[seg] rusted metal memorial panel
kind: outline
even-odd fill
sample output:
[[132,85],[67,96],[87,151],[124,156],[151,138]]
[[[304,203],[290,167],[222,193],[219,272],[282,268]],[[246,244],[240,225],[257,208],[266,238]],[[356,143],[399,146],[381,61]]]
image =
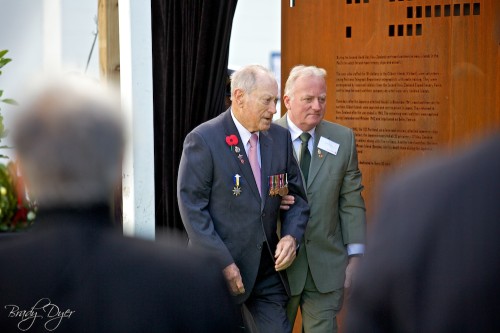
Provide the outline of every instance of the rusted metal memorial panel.
[[355,129],[358,147],[360,167],[364,175],[365,197],[370,214],[377,191],[377,183],[387,173],[416,158],[424,158],[444,148],[452,149],[464,145],[489,132],[500,124],[499,74],[500,17],[500,1],[486,0],[335,0],[296,0],[292,9],[289,1],[282,0],[282,81],[285,81],[291,67],[297,64],[312,64],[326,68],[328,75],[327,81],[328,91],[326,119]]

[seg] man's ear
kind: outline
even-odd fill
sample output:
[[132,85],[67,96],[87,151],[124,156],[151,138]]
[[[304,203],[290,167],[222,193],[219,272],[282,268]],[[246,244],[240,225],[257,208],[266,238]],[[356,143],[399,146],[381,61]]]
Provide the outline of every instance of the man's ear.
[[245,92],[241,89],[236,89],[234,90],[233,99],[234,99],[233,103],[237,103],[235,104],[239,107],[242,107],[243,101],[244,95],[245,97]]
[[287,95],[284,95],[283,97],[283,101],[288,111],[289,110],[291,109],[290,101],[291,103],[291,97]]

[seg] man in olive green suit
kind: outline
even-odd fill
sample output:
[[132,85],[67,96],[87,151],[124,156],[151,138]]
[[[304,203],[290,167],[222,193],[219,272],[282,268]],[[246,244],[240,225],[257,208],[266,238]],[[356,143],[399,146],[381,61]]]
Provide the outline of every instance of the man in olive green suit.
[[[300,163],[311,211],[310,217],[298,256],[292,266],[287,270],[292,296],[288,305],[288,316],[293,326],[299,305],[302,313],[304,332],[337,332],[336,317],[342,306],[344,289],[350,286],[353,271],[364,251],[364,244],[366,226],[365,207],[362,195],[361,173],[358,167],[356,145],[353,131],[346,127],[323,120],[326,102],[326,93],[325,70],[314,66],[301,66],[293,68],[287,81],[283,100],[288,110],[287,114],[276,122],[280,125],[289,129],[296,157]],[[283,201],[284,206],[293,203],[293,198],[287,196]]]

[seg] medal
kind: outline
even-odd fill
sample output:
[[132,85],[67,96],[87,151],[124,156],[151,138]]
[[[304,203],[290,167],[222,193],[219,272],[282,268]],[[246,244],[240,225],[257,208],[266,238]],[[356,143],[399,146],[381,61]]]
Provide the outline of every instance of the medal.
[[269,177],[270,181],[270,196],[274,196],[277,195],[277,180],[275,175]]
[[288,188],[286,184],[284,188],[283,186],[283,192],[282,196],[284,196],[288,194]]
[[278,193],[280,196],[284,196],[285,195],[284,188],[283,178],[283,174],[281,174],[277,177],[279,177],[279,188]]
[[282,195],[287,195],[289,191],[288,188],[287,173],[285,173],[285,182],[284,186],[283,191],[284,194]]
[[270,176],[270,178],[272,182],[272,187],[270,192],[272,197],[273,196],[277,195],[276,194],[276,179],[274,175],[272,176]]
[[233,195],[238,196],[240,195],[242,191],[240,187],[240,183],[239,180],[241,176],[238,174],[236,174],[233,178],[235,186],[234,187],[232,191],[233,191]]
[[272,176],[270,176],[268,177],[269,181],[269,194],[270,196],[274,196],[273,184],[273,180]]
[[269,194],[271,196],[276,196],[278,195],[283,197],[289,193],[288,184],[287,173],[283,173],[285,174],[281,174],[270,176],[269,177],[269,189],[270,187]]

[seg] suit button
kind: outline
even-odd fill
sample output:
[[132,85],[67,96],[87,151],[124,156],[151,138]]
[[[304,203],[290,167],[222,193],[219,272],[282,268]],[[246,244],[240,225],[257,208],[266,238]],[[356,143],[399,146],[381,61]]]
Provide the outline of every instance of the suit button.
[[309,244],[310,242],[309,238],[307,241],[306,239],[306,244]]
[[257,244],[257,249],[261,250],[262,248],[262,244]]
[[267,215],[264,213],[262,213],[262,217],[265,217]]

